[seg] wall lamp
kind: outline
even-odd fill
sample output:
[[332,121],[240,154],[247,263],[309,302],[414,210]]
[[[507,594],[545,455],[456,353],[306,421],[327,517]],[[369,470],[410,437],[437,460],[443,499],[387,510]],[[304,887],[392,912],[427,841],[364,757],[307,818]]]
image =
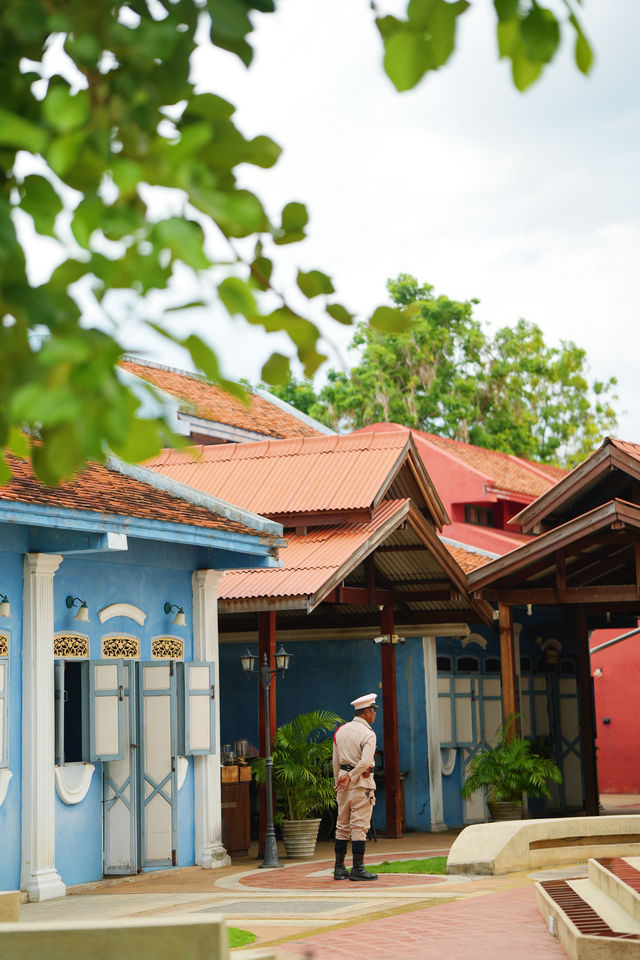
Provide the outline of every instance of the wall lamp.
[[68,609],[71,609],[78,604],[78,609],[74,618],[75,620],[84,622],[89,621],[89,614],[87,602],[82,600],[79,598],[68,595],[65,602]]
[[11,618],[11,611],[10,604],[6,595],[0,594],[0,616],[2,617]]
[[186,626],[186,621],[184,611],[182,607],[175,603],[165,602],[163,609],[165,614],[170,615],[174,609],[176,613],[171,625],[180,626]]

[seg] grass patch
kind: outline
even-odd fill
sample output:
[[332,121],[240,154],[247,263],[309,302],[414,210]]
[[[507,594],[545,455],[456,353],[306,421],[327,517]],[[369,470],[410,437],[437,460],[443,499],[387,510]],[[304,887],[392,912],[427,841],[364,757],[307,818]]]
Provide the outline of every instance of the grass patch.
[[230,948],[234,948],[241,947],[254,942],[256,939],[256,935],[246,930],[234,927],[227,927]]
[[382,863],[373,865],[367,863],[367,869],[380,873],[432,874],[446,874],[447,857],[443,856],[431,857],[432,858],[389,861],[383,861]]

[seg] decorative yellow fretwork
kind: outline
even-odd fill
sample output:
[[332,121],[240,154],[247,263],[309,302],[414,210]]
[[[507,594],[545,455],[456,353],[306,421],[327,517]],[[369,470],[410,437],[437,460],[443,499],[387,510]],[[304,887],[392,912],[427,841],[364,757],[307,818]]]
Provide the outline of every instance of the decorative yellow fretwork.
[[8,634],[0,634],[0,657],[8,657],[9,651],[9,638]]
[[89,640],[87,636],[72,634],[59,634],[54,637],[54,658],[89,658]]
[[140,655],[140,642],[139,638],[125,635],[111,635],[102,639],[102,654],[103,658],[133,659],[139,659]]
[[159,637],[152,640],[152,659],[165,659],[182,660],[184,655],[184,645],[182,640],[171,637]]

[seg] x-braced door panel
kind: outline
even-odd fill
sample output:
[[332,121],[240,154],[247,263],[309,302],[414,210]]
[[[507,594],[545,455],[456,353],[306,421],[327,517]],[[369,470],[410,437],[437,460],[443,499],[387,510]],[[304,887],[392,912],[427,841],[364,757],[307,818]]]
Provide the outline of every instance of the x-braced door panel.
[[141,861],[143,869],[151,869],[175,864],[177,847],[177,816],[176,731],[176,683],[174,663],[140,663],[140,768],[141,794],[140,798],[141,816]]
[[136,874],[139,868],[137,834],[138,835],[137,745],[135,732],[137,728],[137,695],[135,678],[136,664],[124,662],[124,746],[122,759],[112,761],[104,765],[104,874]]

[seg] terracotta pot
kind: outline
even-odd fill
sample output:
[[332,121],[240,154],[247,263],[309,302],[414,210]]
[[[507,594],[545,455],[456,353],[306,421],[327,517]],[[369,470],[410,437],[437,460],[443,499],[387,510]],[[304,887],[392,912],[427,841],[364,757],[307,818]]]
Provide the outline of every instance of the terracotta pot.
[[501,821],[522,820],[523,808],[522,802],[488,801],[488,807],[492,822]]
[[282,836],[288,859],[311,859],[314,854],[320,822],[320,818],[300,821],[282,820]]

